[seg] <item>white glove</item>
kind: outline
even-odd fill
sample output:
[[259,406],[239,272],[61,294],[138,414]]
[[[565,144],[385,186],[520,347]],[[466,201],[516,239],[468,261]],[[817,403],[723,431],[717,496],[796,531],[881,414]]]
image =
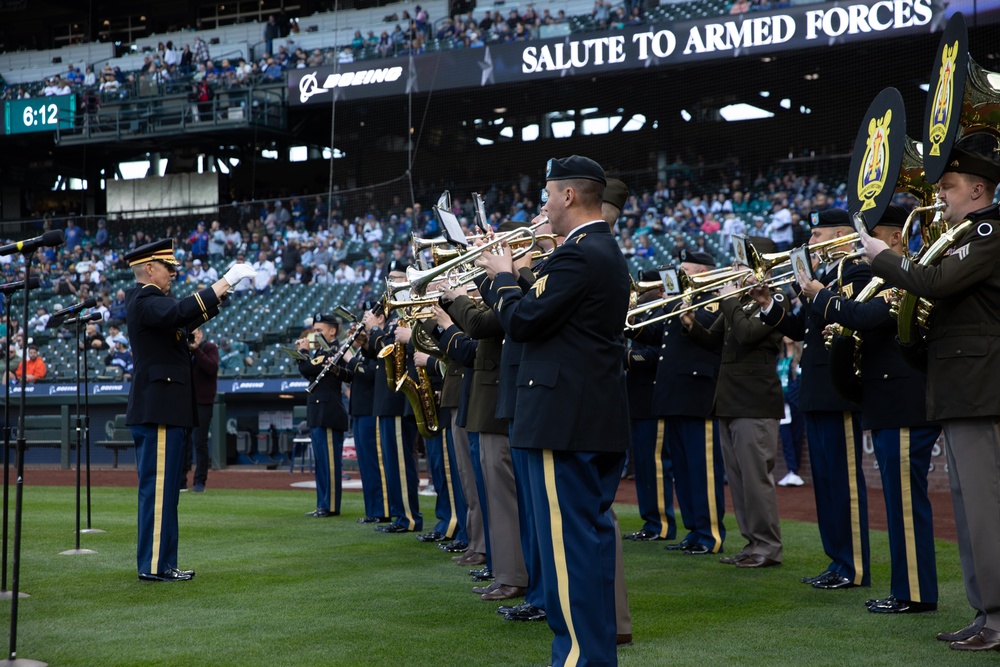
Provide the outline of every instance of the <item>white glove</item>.
[[223,278],[231,287],[235,287],[240,281],[246,278],[251,278],[255,276],[256,272],[250,264],[244,263],[234,264],[226,273]]

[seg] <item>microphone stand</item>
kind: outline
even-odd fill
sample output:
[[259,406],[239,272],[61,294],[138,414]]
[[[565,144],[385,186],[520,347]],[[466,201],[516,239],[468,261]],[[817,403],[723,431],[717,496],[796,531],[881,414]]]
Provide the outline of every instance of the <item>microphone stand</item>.
[[[7,569],[9,514],[9,480],[11,431],[10,422],[10,385],[8,377],[4,384],[5,397],[4,402],[3,452],[2,533],[2,553],[0,557],[0,599],[10,599],[12,594],[7,587]],[[5,337],[4,354],[5,374],[9,373],[9,353],[11,346],[11,295],[5,295],[4,299],[7,337]],[[28,597],[27,593],[19,592],[20,597]]]
[[106,532],[101,529],[93,528],[91,522],[91,440],[89,406],[89,372],[87,354],[88,351],[85,344],[83,352],[84,394],[84,434],[86,453],[86,493],[87,515],[87,528],[79,531],[79,521],[77,526],[78,532],[87,533],[101,533]]
[[[12,588],[9,649],[9,658],[1,664],[13,667],[47,667],[47,663],[28,659],[17,658],[16,653],[17,627],[18,616],[21,542],[23,499],[24,455],[26,447],[25,426],[26,402],[26,383],[23,376],[20,385],[20,411],[18,419],[18,436],[16,442],[16,475],[14,537],[14,545],[12,575]],[[26,327],[29,317],[29,297],[28,288],[34,249],[22,253],[25,265],[25,290],[23,320]]]
[[81,360],[81,353],[86,360],[85,338],[80,337],[85,333],[81,326],[82,317],[78,316],[75,319],[75,339],[77,343],[76,358],[76,412],[75,416],[76,424],[76,492],[75,515],[76,524],[75,537],[75,548],[60,552],[60,555],[71,555],[92,554],[97,552],[89,549],[82,549],[80,545],[81,525],[81,454],[83,447],[83,425],[81,413],[81,386],[80,382]]

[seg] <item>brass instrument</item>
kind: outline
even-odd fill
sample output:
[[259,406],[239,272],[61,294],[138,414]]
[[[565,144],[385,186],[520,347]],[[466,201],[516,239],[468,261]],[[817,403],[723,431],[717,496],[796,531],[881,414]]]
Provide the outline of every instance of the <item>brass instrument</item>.
[[[410,267],[407,271],[407,280],[397,282],[387,281],[387,292],[394,295],[400,291],[407,290],[418,296],[423,296],[430,284],[443,277],[470,264],[486,251],[492,252],[494,248],[504,243],[508,245],[517,241],[525,242],[530,239],[533,243],[536,239],[535,229],[548,223],[548,218],[544,217],[533,225],[516,229],[497,235],[489,242],[471,249],[452,259],[430,269],[420,270]],[[463,272],[454,285],[465,284],[485,275],[485,269],[476,268]],[[531,245],[514,252],[514,259],[522,257],[530,250]]]
[[378,358],[383,360],[388,384],[393,390],[404,394],[413,409],[417,428],[423,438],[434,438],[440,435],[440,426],[434,392],[426,368],[417,368],[418,381],[414,381],[407,373],[405,344],[396,342],[383,348],[378,354]]

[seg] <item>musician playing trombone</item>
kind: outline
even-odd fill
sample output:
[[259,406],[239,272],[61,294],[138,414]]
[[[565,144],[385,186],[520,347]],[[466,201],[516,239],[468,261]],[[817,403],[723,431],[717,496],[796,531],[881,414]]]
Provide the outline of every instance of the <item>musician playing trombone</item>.
[[334,316],[318,313],[314,316],[311,335],[296,341],[296,347],[306,358],[299,360],[298,369],[303,377],[313,381],[323,372],[322,378],[307,396],[307,419],[315,464],[317,502],[315,511],[307,512],[306,516],[321,518],[339,515],[342,495],[342,456],[344,433],[349,425],[342,398],[342,382],[350,382],[353,375],[341,362],[330,366],[330,357],[337,357],[336,341],[340,323]]
[[[803,578],[801,582],[819,589],[835,589],[870,585],[867,495],[861,462],[862,432],[858,406],[840,396],[833,387],[829,371],[829,356],[824,344],[823,329],[829,320],[821,308],[807,298],[798,315],[777,307],[769,289],[761,287],[750,292],[761,306],[761,320],[794,340],[804,340],[801,370],[800,408],[805,416],[812,477],[816,501],[818,525],[824,550],[831,560],[826,570],[817,576]],[[841,245],[826,246],[834,260],[822,267],[818,256],[812,260],[820,283],[833,289],[845,298],[851,298],[870,281],[871,273],[867,265],[858,262],[856,257],[834,255],[833,250],[850,248],[847,241]],[[825,241],[836,244],[836,239],[850,236],[854,231],[849,214],[843,209],[832,208],[810,215],[813,226],[810,245]]]
[[[722,451],[738,526],[747,544],[736,554],[720,561],[740,568],[759,568],[781,565],[783,550],[773,471],[778,449],[778,424],[784,413],[784,401],[775,361],[784,336],[757,316],[759,305],[753,301],[745,304],[739,296],[739,284],[730,281],[721,287],[720,313],[709,327],[702,326],[692,310],[680,315],[686,334],[708,350],[721,350],[722,360],[714,398],[713,415],[718,421]],[[773,243],[767,238],[753,238],[754,246],[760,251],[767,245],[767,252],[773,250]],[[781,292],[773,294],[776,308],[787,312],[788,301]]]

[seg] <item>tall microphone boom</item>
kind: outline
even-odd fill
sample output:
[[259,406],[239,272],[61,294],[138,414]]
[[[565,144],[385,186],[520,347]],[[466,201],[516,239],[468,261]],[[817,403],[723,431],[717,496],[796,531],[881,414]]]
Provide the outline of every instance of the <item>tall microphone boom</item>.
[[64,235],[62,230],[51,230],[40,236],[10,244],[0,247],[0,256],[5,256],[17,253],[29,254],[41,247],[52,247],[61,245],[65,243]]
[[73,314],[82,310],[95,307],[97,302],[96,297],[90,297],[90,298],[52,314],[52,318],[62,317]]
[[62,323],[66,325],[79,323],[83,324],[98,321],[103,319],[102,313],[94,312],[85,316],[67,319]]
[[[0,294],[7,296],[25,288],[25,284],[23,280],[4,284],[0,284]],[[38,278],[33,276],[29,280],[27,286],[29,290],[38,288],[40,283]]]

